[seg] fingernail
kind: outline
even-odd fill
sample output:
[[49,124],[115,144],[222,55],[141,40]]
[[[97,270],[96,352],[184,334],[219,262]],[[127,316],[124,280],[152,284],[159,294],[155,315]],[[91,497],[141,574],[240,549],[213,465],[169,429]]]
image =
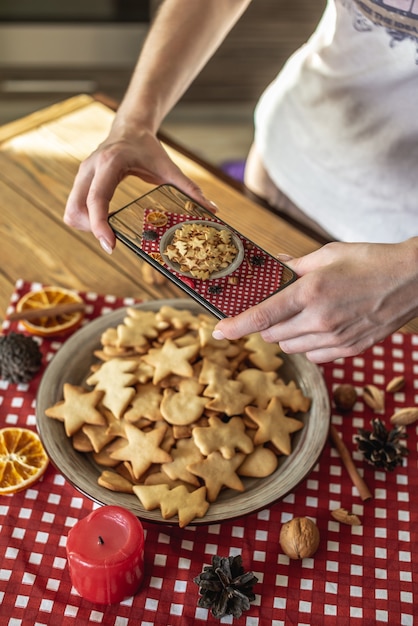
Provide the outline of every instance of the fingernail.
[[107,240],[103,237],[102,236],[99,240],[99,242],[103,250],[108,254],[112,254],[113,250],[111,246]]
[[209,201],[209,206],[210,204],[211,209],[214,213],[218,212],[218,207],[213,201]]
[[225,337],[223,333],[219,330],[215,329],[212,333],[212,337],[217,340],[221,340],[226,338]]
[[287,254],[280,253],[276,255],[276,257],[277,259],[283,262],[291,261],[293,257]]

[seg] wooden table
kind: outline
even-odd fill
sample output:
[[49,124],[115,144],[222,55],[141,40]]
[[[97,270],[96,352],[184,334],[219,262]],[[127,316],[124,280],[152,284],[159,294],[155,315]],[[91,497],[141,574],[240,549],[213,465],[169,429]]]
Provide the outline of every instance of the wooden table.
[[[11,293],[18,278],[71,288],[145,299],[181,296],[180,290],[167,282],[161,286],[146,285],[142,280],[140,262],[120,243],[111,257],[104,253],[93,236],[67,227],[62,220],[65,204],[80,162],[85,159],[106,136],[115,113],[104,99],[99,100],[86,95],[79,95],[4,126],[0,128],[1,241],[0,252],[0,313],[4,318]],[[293,225],[244,193],[242,186],[233,182],[216,170],[167,141],[167,150],[184,172],[199,184],[207,196],[218,205],[221,217],[271,253],[285,252],[293,256],[299,256],[317,249],[323,242],[310,236],[300,228]],[[120,184],[111,203],[111,211],[123,206],[150,189],[151,185],[131,176]],[[409,329],[418,330],[418,322]]]
[[[120,243],[111,258],[105,254],[91,234],[78,232],[66,226],[62,220],[65,204],[79,165],[107,135],[114,113],[108,106],[88,96],[80,95],[0,128],[0,178],[2,205],[2,244],[0,250],[0,311],[4,315],[16,279],[22,277],[28,280],[60,285],[66,287],[145,299],[180,295],[180,291],[167,282],[157,288],[143,284],[140,269],[140,261]],[[199,163],[179,150],[166,146],[169,152],[185,173],[198,182],[208,197],[219,205],[220,216],[274,254],[282,250],[296,256],[314,250],[319,244],[270,212],[244,196],[239,190]],[[112,210],[122,207],[150,189],[151,185],[131,176],[120,184],[111,203]]]

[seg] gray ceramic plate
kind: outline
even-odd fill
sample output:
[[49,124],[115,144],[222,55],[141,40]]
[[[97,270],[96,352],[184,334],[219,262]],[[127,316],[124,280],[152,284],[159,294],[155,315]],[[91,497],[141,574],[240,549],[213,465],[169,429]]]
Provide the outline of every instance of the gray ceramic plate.
[[168,256],[164,253],[167,247],[171,243],[176,231],[185,225],[190,224],[197,224],[205,226],[209,226],[218,230],[229,230],[233,242],[237,250],[237,255],[227,268],[217,272],[213,272],[210,276],[211,280],[222,278],[234,272],[241,264],[244,258],[244,247],[240,238],[232,231],[226,227],[215,222],[204,220],[194,220],[192,221],[180,222],[166,231],[162,237],[160,243],[160,252],[164,261],[168,267],[181,274],[192,278],[194,276],[189,272],[182,272],[179,264],[171,261]]
[[[146,511],[135,495],[118,494],[101,487],[96,482],[101,471],[89,454],[81,454],[74,450],[61,422],[45,416],[45,409],[62,399],[62,389],[65,382],[77,385],[83,385],[91,365],[96,359],[92,352],[100,347],[100,337],[105,329],[119,325],[125,316],[125,309],[119,309],[89,323],[67,340],[46,369],[39,388],[36,405],[37,427],[44,446],[53,464],[76,489],[97,503],[110,505],[115,504],[125,507],[144,520],[169,524],[177,523],[177,519],[163,520],[159,511]],[[278,469],[270,476],[263,479],[244,479],[246,489],[243,493],[225,489],[211,506],[204,518],[194,520],[194,524],[216,523],[242,516],[267,507],[293,490],[310,472],[318,460],[328,435],[330,414],[328,393],[320,370],[302,355],[285,356],[285,362],[279,372],[286,381],[293,379],[307,396],[312,398],[310,412],[298,416],[305,424],[304,428],[294,435],[292,454],[287,457],[282,457]],[[144,310],[157,310],[163,305],[207,313],[198,304],[188,299],[149,301],[137,307]]]

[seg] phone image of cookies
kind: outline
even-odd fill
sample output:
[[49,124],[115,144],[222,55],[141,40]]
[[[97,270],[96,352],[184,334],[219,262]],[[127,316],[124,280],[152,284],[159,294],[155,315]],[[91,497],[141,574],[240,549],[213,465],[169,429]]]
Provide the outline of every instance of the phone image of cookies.
[[269,297],[298,278],[291,269],[211,212],[171,185],[161,185],[127,205],[109,215],[109,223],[117,238],[140,257],[148,262],[218,318],[233,316]]

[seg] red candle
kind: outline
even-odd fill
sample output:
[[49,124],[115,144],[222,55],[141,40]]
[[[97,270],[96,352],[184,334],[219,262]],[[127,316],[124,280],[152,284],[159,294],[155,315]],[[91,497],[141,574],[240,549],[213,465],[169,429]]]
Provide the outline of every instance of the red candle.
[[129,511],[119,506],[103,506],[78,522],[68,533],[66,550],[72,584],[82,597],[94,603],[110,604],[119,602],[137,592],[141,584],[144,573],[144,534],[142,525],[136,516]]

